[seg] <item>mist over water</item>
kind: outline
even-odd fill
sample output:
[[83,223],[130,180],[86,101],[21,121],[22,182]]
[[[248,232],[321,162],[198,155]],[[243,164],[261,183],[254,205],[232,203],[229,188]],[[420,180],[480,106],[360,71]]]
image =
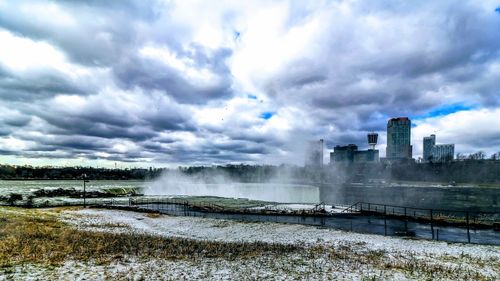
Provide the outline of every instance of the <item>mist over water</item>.
[[277,179],[262,183],[245,183],[235,182],[222,174],[212,174],[209,181],[195,177],[191,177],[177,171],[164,172],[161,177],[147,185],[144,191],[145,195],[175,195],[198,196],[214,196],[234,198],[243,198],[284,203],[319,203],[319,188],[314,186],[286,183]]

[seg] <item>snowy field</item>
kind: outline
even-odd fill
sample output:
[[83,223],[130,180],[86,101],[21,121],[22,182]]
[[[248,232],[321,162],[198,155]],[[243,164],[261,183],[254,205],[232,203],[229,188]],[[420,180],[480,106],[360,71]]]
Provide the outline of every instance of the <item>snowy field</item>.
[[500,247],[463,244],[451,244],[443,242],[406,239],[353,233],[309,226],[271,223],[251,223],[190,217],[178,217],[138,213],[126,211],[91,209],[63,211],[59,216],[65,222],[76,228],[84,230],[111,232],[131,232],[151,234],[156,236],[186,238],[195,240],[245,243],[250,242],[259,242],[297,245],[305,249],[291,254],[273,255],[257,255],[252,257],[222,258],[190,258],[174,260],[151,258],[143,259],[131,256],[121,257],[107,264],[98,264],[90,262],[68,261],[61,265],[48,267],[27,264],[14,267],[8,275],[0,276],[0,280],[11,278],[22,280],[279,280],[492,280],[499,280],[500,272]]

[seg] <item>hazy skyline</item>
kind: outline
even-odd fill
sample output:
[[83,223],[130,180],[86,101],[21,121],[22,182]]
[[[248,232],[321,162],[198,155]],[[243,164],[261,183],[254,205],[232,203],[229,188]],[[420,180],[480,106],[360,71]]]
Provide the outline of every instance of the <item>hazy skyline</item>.
[[422,137],[435,133],[438,143],[455,143],[455,152],[470,153],[481,150],[489,154],[500,151],[500,4],[496,1],[130,1],[0,1],[0,163],[46,165],[85,165],[156,166],[223,163],[302,164],[304,159],[301,152],[307,140],[324,138],[329,149],[338,144],[356,143],[361,148],[367,147],[366,134],[371,131],[378,132],[381,156],[385,156],[386,126],[389,117],[408,116],[413,120],[412,141],[414,158],[422,155]]

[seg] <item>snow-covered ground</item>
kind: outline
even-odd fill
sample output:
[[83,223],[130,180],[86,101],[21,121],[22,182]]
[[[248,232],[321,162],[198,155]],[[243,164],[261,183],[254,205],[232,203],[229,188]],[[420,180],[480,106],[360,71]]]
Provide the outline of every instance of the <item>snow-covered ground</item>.
[[259,211],[262,210],[277,211],[289,213],[295,213],[305,211],[315,211],[321,210],[327,213],[343,213],[348,206],[336,206],[321,204],[320,205],[314,204],[271,204],[269,205],[249,208],[249,210],[255,210]]
[[[444,242],[408,239],[353,233],[311,226],[273,223],[252,223],[191,217],[155,216],[128,211],[89,209],[82,209],[75,211],[67,211],[61,214],[62,220],[80,229],[101,231],[145,233],[167,237],[176,237],[200,240],[231,242],[262,242],[298,245],[310,250],[286,255],[262,255],[249,258],[237,258],[233,260],[218,258],[167,260],[151,258],[124,257],[105,265],[68,261],[64,265],[49,269],[33,265],[19,266],[13,269],[10,276],[36,280],[41,278],[47,280],[227,280],[425,280],[499,280],[500,272],[500,247],[468,244],[452,244]],[[0,280],[6,280],[9,276],[0,276]],[[379,262],[372,261],[379,258]]]

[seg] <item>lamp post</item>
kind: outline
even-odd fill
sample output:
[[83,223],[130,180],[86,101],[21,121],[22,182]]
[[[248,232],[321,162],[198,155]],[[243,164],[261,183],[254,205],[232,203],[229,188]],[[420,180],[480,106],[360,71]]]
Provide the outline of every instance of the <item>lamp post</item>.
[[86,206],[86,183],[89,182],[86,178],[87,178],[86,174],[83,174],[83,182],[84,192],[83,196],[84,202],[84,209]]

